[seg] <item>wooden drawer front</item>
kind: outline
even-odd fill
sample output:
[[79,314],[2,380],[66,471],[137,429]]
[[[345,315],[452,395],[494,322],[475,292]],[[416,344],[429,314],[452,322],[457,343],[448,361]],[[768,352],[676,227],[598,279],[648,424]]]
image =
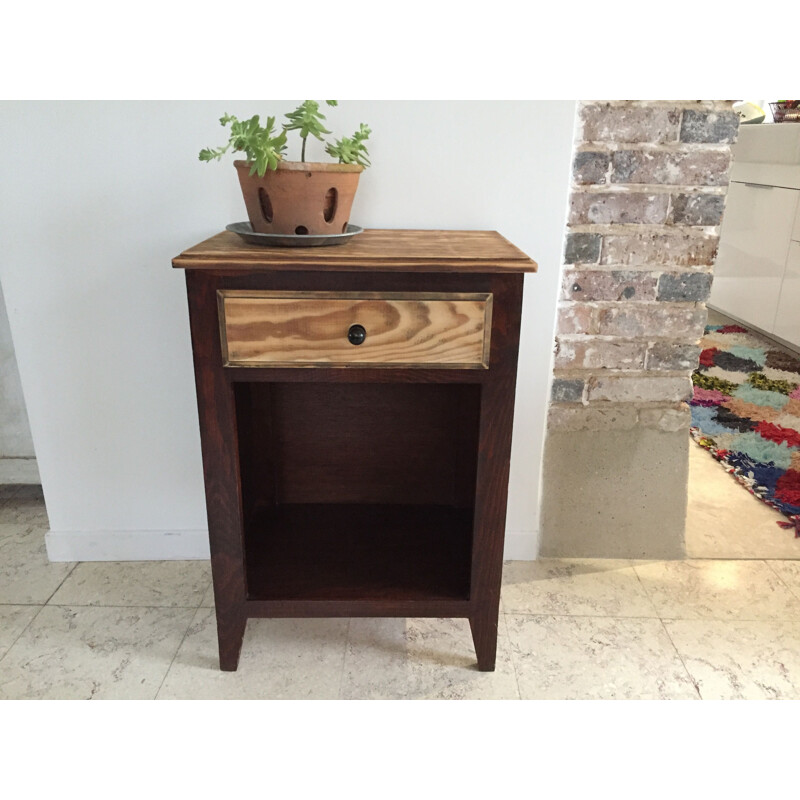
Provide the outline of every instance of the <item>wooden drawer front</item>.
[[[222,290],[218,292],[223,359],[226,366],[334,366],[488,368],[492,294],[277,292]],[[362,344],[352,345],[347,337],[352,325],[362,325],[367,334]]]

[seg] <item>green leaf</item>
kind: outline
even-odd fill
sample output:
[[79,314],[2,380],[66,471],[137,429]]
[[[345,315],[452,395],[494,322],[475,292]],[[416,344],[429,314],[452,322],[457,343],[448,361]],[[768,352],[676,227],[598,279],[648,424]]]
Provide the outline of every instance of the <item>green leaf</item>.
[[358,131],[353,134],[352,138],[344,137],[333,144],[328,144],[326,148],[326,152],[333,157],[338,158],[340,163],[355,163],[365,167],[371,166],[368,156],[368,151],[363,143],[369,136],[371,132],[370,128],[363,123],[361,123]]
[[[223,155],[230,150],[244,153],[252,175],[257,173],[263,177],[267,169],[276,169],[286,150],[288,131],[297,130],[304,143],[309,134],[324,142],[323,135],[331,133],[323,125],[325,117],[319,110],[319,102],[306,100],[297,109],[285,115],[288,120],[276,134],[274,116],[268,117],[265,125],[261,126],[259,116],[255,115],[245,121],[226,113],[219,120],[221,125],[231,127],[228,142],[219,149],[205,148],[199,152],[199,161],[220,160]],[[344,137],[332,144],[326,143],[325,152],[338,159],[340,163],[356,163],[366,167],[370,165],[367,150],[363,143],[369,136],[372,130],[362,122],[359,128],[350,138]],[[339,101],[324,101],[329,106],[336,106]]]
[[269,160],[269,155],[264,151],[260,151],[256,156],[256,169],[259,176],[263,177],[266,172]]
[[286,114],[289,124],[284,124],[284,129],[288,131],[293,130],[298,130],[302,139],[307,139],[308,135],[313,135],[317,139],[322,140],[322,134],[327,134],[331,132],[323,126],[322,120],[325,120],[325,116],[319,112],[319,105],[316,101],[306,100],[295,110]]
[[283,130],[276,136],[274,132],[275,117],[268,117],[266,126],[261,126],[259,116],[255,115],[247,120],[240,121],[233,115],[225,114],[220,120],[221,124],[230,126],[230,134],[228,142],[224,147],[217,150],[206,148],[199,153],[200,160],[207,161],[218,159],[231,148],[236,152],[244,152],[251,167],[251,174],[257,173],[263,177],[268,167],[275,170],[286,142],[286,134]]

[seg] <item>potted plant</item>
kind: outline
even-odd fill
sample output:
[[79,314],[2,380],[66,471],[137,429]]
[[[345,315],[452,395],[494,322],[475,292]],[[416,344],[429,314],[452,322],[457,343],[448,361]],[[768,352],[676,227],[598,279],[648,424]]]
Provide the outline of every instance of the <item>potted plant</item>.
[[[338,163],[305,162],[306,141],[310,135],[324,142],[323,136],[331,133],[322,125],[325,118],[316,101],[306,100],[296,109],[286,115],[287,121],[278,132],[275,127],[275,117],[269,117],[262,127],[258,115],[242,121],[226,113],[219,121],[223,127],[230,125],[230,136],[226,146],[216,149],[203,149],[199,155],[201,161],[219,160],[227,151],[244,152],[246,160],[234,160],[251,226],[254,232],[285,235],[314,235],[343,233],[347,231],[350,212],[361,172],[370,164],[365,143],[371,131],[363,122],[353,136],[326,143],[325,153],[338,159]],[[287,145],[287,132],[298,130],[302,143],[300,162],[283,160]],[[325,101],[330,106],[336,106],[338,101]]]

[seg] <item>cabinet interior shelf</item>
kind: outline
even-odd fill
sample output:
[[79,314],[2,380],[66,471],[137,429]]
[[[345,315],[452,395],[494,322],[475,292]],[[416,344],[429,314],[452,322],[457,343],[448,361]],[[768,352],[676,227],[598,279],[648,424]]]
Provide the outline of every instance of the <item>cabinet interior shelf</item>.
[[235,384],[240,466],[242,477],[243,526],[248,600],[469,600],[480,389],[476,384],[331,385],[323,383],[255,382]]
[[258,513],[246,532],[248,600],[410,600],[469,599],[472,528],[472,510],[430,505],[334,504],[288,504]]

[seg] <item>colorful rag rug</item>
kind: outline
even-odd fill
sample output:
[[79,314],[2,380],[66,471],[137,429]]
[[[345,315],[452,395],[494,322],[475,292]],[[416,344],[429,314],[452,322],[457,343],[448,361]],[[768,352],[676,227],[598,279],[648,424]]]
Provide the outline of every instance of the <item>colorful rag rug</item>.
[[788,522],[778,522],[781,527],[794,530],[796,537],[800,537],[800,356],[790,355],[738,325],[706,326],[699,367],[692,376],[694,388],[691,404],[693,438],[725,466],[748,491],[788,517]]

